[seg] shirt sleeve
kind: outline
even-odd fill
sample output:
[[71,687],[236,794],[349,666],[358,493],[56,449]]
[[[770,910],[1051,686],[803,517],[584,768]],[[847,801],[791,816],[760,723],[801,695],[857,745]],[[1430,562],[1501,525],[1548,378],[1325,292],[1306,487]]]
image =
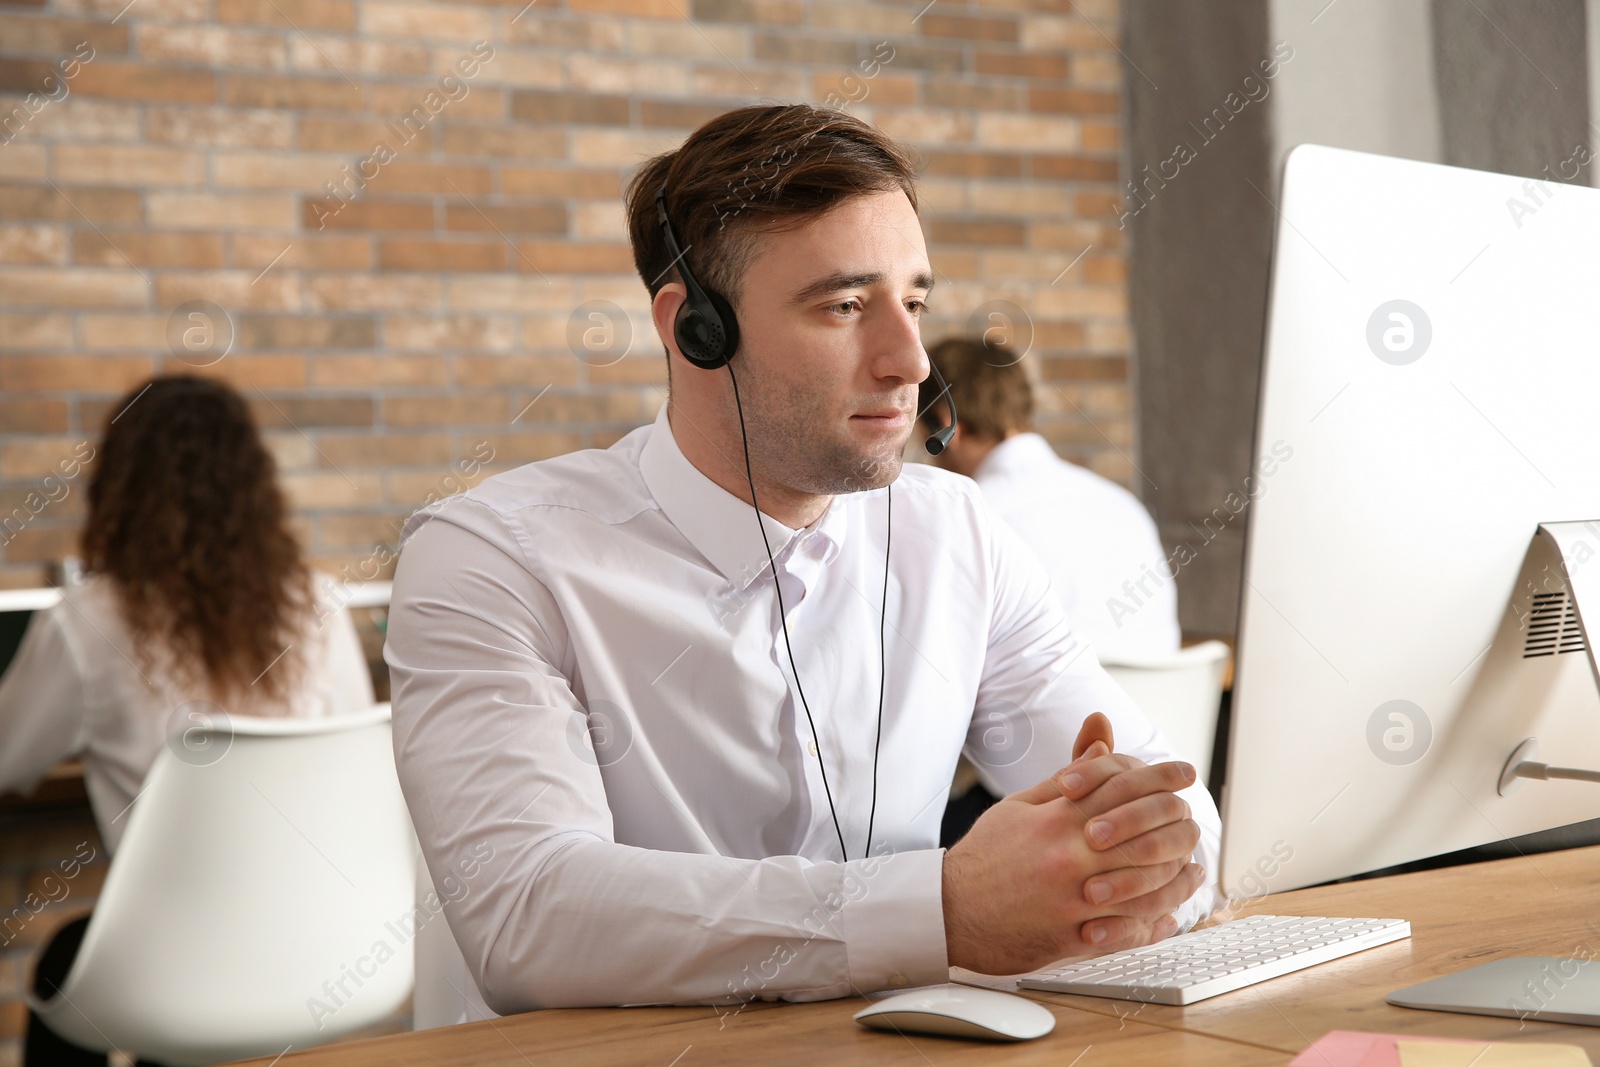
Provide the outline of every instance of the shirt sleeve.
[[[1152,764],[1176,759],[1151,722],[1102,668],[1086,641],[1073,631],[1037,558],[1005,523],[992,520],[987,562],[993,582],[993,611],[986,662],[981,678],[965,752],[991,791],[1004,795],[1040,782],[1071,762],[1074,741],[1088,715],[1098,710],[1112,722],[1115,750]],[[1220,815],[1207,789],[1198,782],[1180,792],[1202,832],[1193,859],[1206,870],[1206,882],[1175,915],[1185,930],[1223,904],[1217,885],[1221,837]]]
[[65,605],[58,605],[33,615],[11,665],[0,679],[0,792],[30,792],[53,765],[84,750],[87,742],[87,722],[79,658],[61,619]]
[[395,752],[400,781],[449,925],[487,1005],[501,1014],[551,1007],[827,998],[891,986],[947,981],[941,904],[942,850],[882,853],[845,863],[815,862],[794,855],[755,859],[648,849],[617,843],[599,767],[582,724],[583,708],[572,691],[572,643],[557,602],[525,563],[527,547],[482,503],[457,498],[412,528],[397,568],[385,655],[391,668]]

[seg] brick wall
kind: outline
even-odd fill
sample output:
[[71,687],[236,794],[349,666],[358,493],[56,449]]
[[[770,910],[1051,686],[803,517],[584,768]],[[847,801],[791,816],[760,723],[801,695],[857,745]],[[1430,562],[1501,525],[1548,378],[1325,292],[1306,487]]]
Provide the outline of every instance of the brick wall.
[[[1048,434],[1066,453],[1122,481],[1132,469],[1123,247],[1115,216],[1121,100],[1116,0],[1002,0],[991,5],[827,3],[798,0],[568,0],[567,4],[411,3],[370,0],[135,0],[0,4],[0,475],[0,586],[37,585],[46,562],[70,553],[83,499],[73,449],[94,436],[117,393],[157,370],[195,368],[243,388],[273,441],[306,543],[325,568],[384,569],[397,522],[420,502],[492,470],[611,440],[654,415],[665,379],[641,284],[631,272],[619,191],[634,167],[720,110],[759,100],[834,100],[912,144],[926,160],[923,213],[939,283],[928,338],[965,328],[974,310],[1029,317]],[[631,320],[632,350],[573,357],[568,322],[590,300],[614,303]]]
[[[1127,483],[1133,458],[1123,235],[1116,218],[1123,121],[1117,0],[874,3],[795,0],[585,0],[434,4],[361,0],[64,0],[0,4],[0,586],[39,585],[48,563],[71,553],[83,503],[81,459],[117,395],[154,371],[191,369],[228,378],[249,397],[280,461],[305,543],[324,569],[367,577],[388,575],[397,525],[419,503],[499,469],[585,446],[603,446],[652,417],[664,394],[664,366],[627,248],[619,191],[634,167],[721,110],[760,100],[833,101],[910,143],[924,157],[923,216],[939,282],[924,336],[997,327],[1015,330],[1041,378],[1042,427],[1062,452]],[[0,959],[0,1067],[15,1060],[16,990],[26,961]],[[57,857],[46,838],[0,874],[0,913]],[[614,333],[596,348],[572,343],[615,307]]]

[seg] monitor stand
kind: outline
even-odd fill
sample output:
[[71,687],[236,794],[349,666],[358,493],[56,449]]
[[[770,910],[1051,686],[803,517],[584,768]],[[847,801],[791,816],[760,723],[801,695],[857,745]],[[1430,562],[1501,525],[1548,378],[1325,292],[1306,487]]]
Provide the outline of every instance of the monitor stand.
[[[1600,629],[1600,521],[1542,523],[1530,543],[1508,611],[1517,624],[1501,626],[1490,657],[1501,662],[1514,655],[1524,659],[1582,651],[1587,655],[1596,685],[1600,687],[1600,652],[1594,643]],[[1547,780],[1557,779],[1600,782],[1600,769],[1554,767],[1539,761],[1538,739],[1530,736],[1519,743],[1508,756],[1499,775],[1498,794],[1506,796],[1526,779]]]
[[[1594,638],[1600,636],[1600,521],[1541,523],[1526,554],[1504,623],[1498,630],[1486,668],[1513,670],[1515,661],[1585,652],[1596,684],[1600,686],[1600,666]],[[1585,958],[1523,957],[1500,959],[1391,993],[1386,1001],[1401,1007],[1600,1026],[1600,971],[1593,954]],[[1538,740],[1532,737],[1522,740],[1508,756],[1499,776],[1498,791],[1503,796],[1531,780],[1563,779],[1600,782],[1600,769],[1554,767],[1538,761]]]
[[1501,959],[1388,994],[1387,1003],[1402,1007],[1504,1017],[1600,1027],[1600,967],[1592,956],[1585,958],[1521,957]]

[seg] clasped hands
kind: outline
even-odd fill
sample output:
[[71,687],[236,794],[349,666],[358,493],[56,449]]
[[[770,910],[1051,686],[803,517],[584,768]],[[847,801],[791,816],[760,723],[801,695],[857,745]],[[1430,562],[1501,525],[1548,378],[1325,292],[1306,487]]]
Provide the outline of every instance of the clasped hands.
[[1205,872],[1189,860],[1201,836],[1186,801],[1174,794],[1197,780],[1194,767],[1181,761],[1150,765],[1114,751],[1110,720],[1098,712],[1088,717],[1074,745],[1072,763],[1041,783],[1008,796],[991,806],[944,858],[942,887],[948,963],[982,973],[1011,974],[1034,970],[1058,959],[1135,948],[1173,935],[1179,926],[1172,914],[1204,884]]

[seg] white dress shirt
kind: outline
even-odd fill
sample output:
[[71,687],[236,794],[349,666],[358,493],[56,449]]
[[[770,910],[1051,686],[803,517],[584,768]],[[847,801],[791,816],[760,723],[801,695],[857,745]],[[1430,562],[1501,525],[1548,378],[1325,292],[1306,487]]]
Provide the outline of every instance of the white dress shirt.
[[[797,700],[755,511],[694,468],[675,444],[665,409],[606,450],[584,450],[503,473],[415,515],[404,529],[386,648],[393,684],[394,740],[399,775],[430,870],[444,872],[488,845],[494,856],[445,915],[487,1005],[501,1014],[542,1007],[825,997],[947,980],[939,828],[953,771],[964,748],[997,793],[1036,784],[1066,764],[1082,719],[1095,710],[1112,717],[1118,749],[1151,762],[1169,758],[1158,735],[1070,630],[1041,569],[990,516],[971,480],[909,464],[892,486],[893,546],[886,628],[887,662],[875,815],[872,784],[879,687],[878,640],[889,490],[835,496],[821,519],[797,532],[763,515],[781,579],[795,661],[817,730],[817,747]],[[1208,794],[1194,786],[1184,793],[1204,834],[1197,856],[1213,877],[1179,915],[1188,924],[1212,910],[1220,821]],[[843,862],[823,786],[824,767],[850,859]]]
[[1046,439],[1036,433],[1018,433],[999,442],[980,463],[973,476],[992,508],[1010,525],[1044,565],[1074,627],[1105,662],[1159,658],[1177,653],[1181,644],[1176,589],[1155,524],[1139,499],[1121,485],[1058,457]]
[[[74,755],[83,757],[85,786],[107,852],[114,852],[127,825],[127,815],[153,762],[173,731],[180,740],[191,710],[211,715],[219,706],[157,667],[142,667],[110,580],[100,575],[65,590],[61,602],[33,614],[16,655],[0,680],[0,792],[29,792],[53,765]],[[316,574],[315,588],[326,615],[320,627],[311,620],[301,647],[306,657],[301,679],[284,702],[274,706],[235,704],[220,707],[228,715],[270,714],[315,717],[367,710],[373,703],[372,681],[351,618],[340,606],[334,581]]]

